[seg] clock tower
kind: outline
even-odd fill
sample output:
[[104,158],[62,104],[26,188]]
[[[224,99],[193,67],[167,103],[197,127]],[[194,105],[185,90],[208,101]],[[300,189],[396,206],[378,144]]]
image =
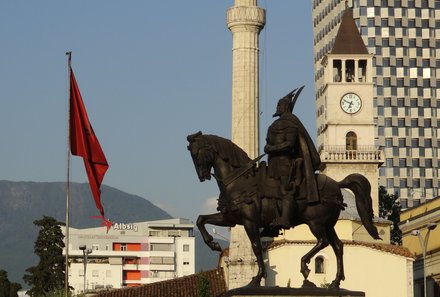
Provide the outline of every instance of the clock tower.
[[373,56],[369,54],[354,21],[351,8],[347,8],[344,13],[333,47],[323,60],[324,71],[321,75],[325,83],[323,88],[318,90],[317,107],[318,146],[322,161],[325,166],[323,173],[337,180],[341,180],[346,176],[352,173],[359,173],[367,177],[371,184],[374,214],[378,217],[378,168],[383,162],[383,155],[375,144],[376,135],[375,110],[373,105],[374,89],[372,78],[372,66]]

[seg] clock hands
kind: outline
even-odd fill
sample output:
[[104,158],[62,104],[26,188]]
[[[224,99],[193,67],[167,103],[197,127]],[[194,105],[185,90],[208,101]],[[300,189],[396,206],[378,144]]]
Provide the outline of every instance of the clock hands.
[[345,99],[342,100],[346,102],[350,105],[349,106],[350,108],[353,104],[353,101],[348,101]]

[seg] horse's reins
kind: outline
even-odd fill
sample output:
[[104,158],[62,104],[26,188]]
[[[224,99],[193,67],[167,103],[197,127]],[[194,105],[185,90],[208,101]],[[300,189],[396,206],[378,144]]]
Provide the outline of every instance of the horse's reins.
[[223,179],[218,178],[214,173],[210,173],[216,180],[221,182],[226,186],[227,186],[236,180],[252,168],[253,168],[256,163],[267,154],[265,153],[250,161],[244,166],[233,172],[229,175]]

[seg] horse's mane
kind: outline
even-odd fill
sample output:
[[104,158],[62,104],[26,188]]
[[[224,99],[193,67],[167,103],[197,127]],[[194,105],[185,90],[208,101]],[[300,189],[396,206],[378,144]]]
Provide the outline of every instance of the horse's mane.
[[250,161],[250,159],[246,152],[230,140],[214,135],[200,135],[207,139],[212,146],[215,152],[224,160],[231,164],[231,166],[239,168],[244,165]]

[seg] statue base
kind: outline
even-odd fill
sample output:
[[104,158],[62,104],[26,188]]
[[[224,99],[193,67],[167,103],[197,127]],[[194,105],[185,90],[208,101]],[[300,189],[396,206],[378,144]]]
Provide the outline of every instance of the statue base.
[[258,297],[263,296],[270,297],[268,296],[279,297],[293,297],[291,296],[300,297],[335,297],[333,296],[342,297],[365,297],[365,293],[358,291],[351,291],[343,289],[310,288],[296,288],[274,287],[243,287],[241,288],[233,289],[228,291],[224,294],[218,297],[233,297],[237,296],[246,297]]

